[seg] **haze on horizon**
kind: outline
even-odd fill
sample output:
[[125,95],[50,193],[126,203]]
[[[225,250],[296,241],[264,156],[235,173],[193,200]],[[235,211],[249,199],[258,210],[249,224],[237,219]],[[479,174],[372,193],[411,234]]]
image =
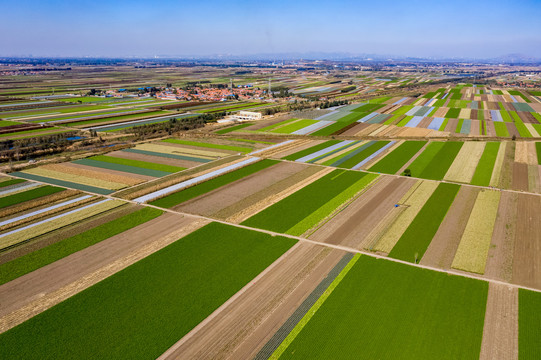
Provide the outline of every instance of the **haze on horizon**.
[[517,1],[497,0],[435,2],[431,1],[367,1],[341,0],[330,2],[318,0],[310,1],[200,1],[106,1],[24,0],[4,2],[0,15],[0,56],[93,56],[114,57],[168,55],[173,56],[204,56],[218,54],[237,55],[316,52],[327,53],[375,54],[420,57],[445,57],[490,58],[512,53],[541,58],[541,2],[534,0]]

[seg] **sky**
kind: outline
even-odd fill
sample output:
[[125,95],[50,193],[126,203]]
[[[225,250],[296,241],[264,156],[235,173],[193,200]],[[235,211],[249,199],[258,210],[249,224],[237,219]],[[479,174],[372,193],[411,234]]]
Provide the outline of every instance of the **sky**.
[[391,55],[395,56],[489,58],[515,53],[541,58],[541,0],[500,0],[404,1],[392,0],[382,1],[336,0],[266,1],[230,0],[226,1],[136,0],[93,0],[0,0],[0,56],[71,56],[118,57],[187,56],[272,54],[287,53],[338,53]]

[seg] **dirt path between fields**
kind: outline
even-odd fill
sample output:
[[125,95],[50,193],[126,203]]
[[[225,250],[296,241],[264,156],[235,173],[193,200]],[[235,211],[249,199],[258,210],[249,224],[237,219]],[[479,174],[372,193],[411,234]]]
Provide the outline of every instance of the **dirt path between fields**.
[[518,289],[503,285],[490,282],[489,287],[486,310],[480,358],[480,360],[505,359],[511,360],[518,359],[518,317],[519,313],[518,294]]
[[175,241],[207,223],[207,220],[197,220],[169,213],[159,217],[64,258],[1,286],[0,291],[1,306],[0,311],[0,332],[3,332],[21,323],[123,269]]
[[420,262],[422,265],[438,267],[444,269],[450,269],[452,263],[468,221],[476,199],[480,189],[476,188],[463,186],[460,189],[447,214],[441,224]]
[[400,200],[416,181],[408,178],[403,178],[383,177],[375,184],[363,194],[337,215],[326,223],[309,237],[312,240],[352,247],[357,248],[363,248],[366,246],[365,241],[370,232]]
[[309,244],[299,243],[282,257],[207,318],[158,359],[246,359],[253,358],[272,336],[343,256],[344,252]]

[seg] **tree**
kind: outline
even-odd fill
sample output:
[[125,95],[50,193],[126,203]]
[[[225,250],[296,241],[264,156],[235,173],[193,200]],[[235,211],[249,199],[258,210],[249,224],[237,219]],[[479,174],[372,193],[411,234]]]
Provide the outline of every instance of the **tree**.
[[408,167],[408,169],[405,169],[404,172],[404,176],[412,177],[411,176],[411,171]]

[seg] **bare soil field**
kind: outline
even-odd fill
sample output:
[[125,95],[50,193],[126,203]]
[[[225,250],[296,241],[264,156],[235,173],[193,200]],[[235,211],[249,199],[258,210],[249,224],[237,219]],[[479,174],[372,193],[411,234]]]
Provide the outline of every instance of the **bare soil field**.
[[456,252],[467,224],[478,194],[480,189],[466,186],[462,186],[459,191],[448,212],[422,258],[419,264],[446,269],[450,269]]
[[354,136],[361,131],[365,129],[370,127],[371,124],[361,123],[354,123],[354,126],[350,128],[344,132],[339,135],[348,136]]
[[339,250],[333,250],[314,245],[298,243],[265,271],[263,275],[240,291],[237,298],[221,307],[165,353],[159,359],[252,359],[266,343],[336,264],[345,253]]
[[528,191],[528,165],[524,163],[520,163],[514,162],[512,167],[513,171],[512,174],[512,184],[511,188],[514,190],[523,191]]
[[541,197],[532,195],[522,194],[518,194],[518,199],[517,208],[520,210],[517,215],[515,243],[513,261],[513,274],[512,281],[516,284],[532,287],[537,289],[541,289],[541,216]]
[[454,133],[458,124],[458,119],[449,119],[447,124],[444,130],[444,131],[452,133]]
[[310,166],[305,164],[288,162],[280,162],[280,163],[248,176],[185,202],[173,208],[173,210],[207,216],[211,216],[223,209],[237,203],[247,197],[261,191],[274,184],[298,173]]
[[3,332],[44,311],[71,296],[85,289],[184,236],[209,222],[208,221],[180,216],[176,214],[167,213],[155,219],[75,253],[26,275],[0,286],[0,297],[2,301],[2,307],[0,311],[0,332]]
[[485,276],[495,279],[503,281],[511,282],[513,271],[513,260],[517,214],[517,202],[518,196],[516,193],[504,191],[501,195],[497,216],[492,236],[492,239],[487,256],[487,263],[485,269]]
[[370,230],[376,227],[395,206],[416,181],[408,178],[398,178],[383,176],[380,180],[341,212],[322,226],[309,237],[313,240],[352,247],[361,249],[368,246],[365,240],[369,240]]
[[518,359],[518,320],[519,310],[518,289],[507,286],[502,284],[490,283],[489,287],[485,317],[480,357],[480,360],[503,359],[515,360]]

